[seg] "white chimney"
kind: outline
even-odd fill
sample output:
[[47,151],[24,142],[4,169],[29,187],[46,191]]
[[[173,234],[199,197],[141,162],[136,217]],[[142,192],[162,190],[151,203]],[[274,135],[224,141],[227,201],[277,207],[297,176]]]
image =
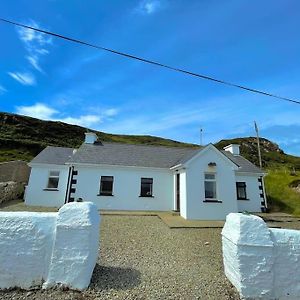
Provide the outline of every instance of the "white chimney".
[[85,143],[88,144],[95,144],[93,143],[97,141],[97,135],[95,133],[91,132],[87,132],[86,134],[85,132]]
[[240,145],[238,144],[231,144],[223,148],[226,151],[230,152],[234,155],[240,155]]

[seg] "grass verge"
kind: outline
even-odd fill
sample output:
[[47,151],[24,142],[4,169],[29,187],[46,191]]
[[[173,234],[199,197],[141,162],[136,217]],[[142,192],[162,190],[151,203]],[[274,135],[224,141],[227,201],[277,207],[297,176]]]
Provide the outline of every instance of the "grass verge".
[[290,187],[290,184],[296,180],[300,180],[300,175],[298,171],[295,175],[287,168],[268,170],[268,174],[265,179],[265,183],[268,202],[269,207],[272,212],[284,212],[299,216],[300,216],[300,193],[294,189]]

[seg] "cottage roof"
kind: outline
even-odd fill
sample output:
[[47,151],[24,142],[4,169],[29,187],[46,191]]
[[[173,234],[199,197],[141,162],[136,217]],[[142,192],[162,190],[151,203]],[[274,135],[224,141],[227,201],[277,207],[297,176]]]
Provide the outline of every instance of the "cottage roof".
[[[203,147],[193,148],[172,147],[148,145],[139,145],[115,143],[105,143],[89,144],[83,143],[75,152],[73,148],[56,147],[48,146],[30,162],[33,163],[58,164],[70,164],[74,163],[83,164],[127,166],[165,168],[170,168],[179,164],[183,164],[200,152]],[[229,159],[236,164],[240,169],[236,172],[257,173],[262,173],[262,170],[240,155],[234,155],[227,151],[220,151]]]
[[39,153],[31,162],[31,163],[35,163],[54,164],[59,165],[64,164],[69,160],[73,153],[74,148],[59,147],[47,146],[44,150]]
[[196,154],[200,149],[175,147],[171,147],[147,145],[139,145],[115,143],[102,143],[100,144],[83,144],[68,161],[68,163],[104,164],[108,165],[131,166],[146,167],[169,168],[179,163],[184,158]]
[[231,153],[227,151],[222,151],[226,156],[236,164],[239,166],[238,172],[255,173],[263,173],[263,171],[245,158],[243,156],[239,155],[234,155]]

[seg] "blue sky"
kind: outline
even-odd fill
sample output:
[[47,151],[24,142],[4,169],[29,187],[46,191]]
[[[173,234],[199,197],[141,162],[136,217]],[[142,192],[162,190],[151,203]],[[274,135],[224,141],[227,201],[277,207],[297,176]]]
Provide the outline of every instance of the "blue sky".
[[[201,127],[204,131],[203,142],[207,143],[226,138],[254,135],[253,120],[257,121],[263,136],[276,142],[288,153],[300,155],[300,106],[195,78],[71,43],[27,30],[22,30],[0,22],[0,111],[23,114],[48,120],[59,120],[111,133],[136,134],[149,134],[186,142],[199,143]],[[0,5],[1,17],[11,19],[117,50],[221,79],[288,97],[300,100],[300,41],[299,37],[300,19],[300,1],[277,1],[249,1],[231,0],[225,1],[201,0],[189,1],[178,0],[86,1],[47,1],[3,0]]]

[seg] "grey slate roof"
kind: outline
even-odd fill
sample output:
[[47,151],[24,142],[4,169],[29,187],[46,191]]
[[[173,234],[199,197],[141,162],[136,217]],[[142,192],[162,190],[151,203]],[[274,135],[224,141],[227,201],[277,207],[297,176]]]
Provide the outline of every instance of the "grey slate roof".
[[259,173],[264,173],[261,169],[257,167],[252,163],[242,156],[238,155],[236,156],[231,153],[227,151],[222,151],[226,156],[236,164],[239,166],[239,170],[236,172]]
[[[72,148],[56,147],[49,146],[36,156],[30,163],[60,164],[71,163],[98,164],[103,165],[130,166],[166,168],[170,168],[179,164],[183,164],[200,152],[202,148],[194,149],[190,148],[186,148],[144,145],[138,145],[114,143],[90,144],[83,143],[78,150],[74,153]],[[227,151],[221,151],[223,154],[236,164],[240,169],[236,172],[259,173],[264,172],[242,156],[236,156]]]
[[59,165],[64,164],[69,160],[73,153],[74,148],[59,147],[47,146],[44,150],[39,153],[31,162],[32,163],[40,163],[51,164],[55,164]]
[[197,153],[200,149],[183,148],[159,146],[139,145],[112,143],[103,143],[102,145],[84,144],[81,146],[68,162],[69,163],[103,164],[108,165],[133,166],[165,168],[169,168],[178,164],[184,157],[193,155]]

